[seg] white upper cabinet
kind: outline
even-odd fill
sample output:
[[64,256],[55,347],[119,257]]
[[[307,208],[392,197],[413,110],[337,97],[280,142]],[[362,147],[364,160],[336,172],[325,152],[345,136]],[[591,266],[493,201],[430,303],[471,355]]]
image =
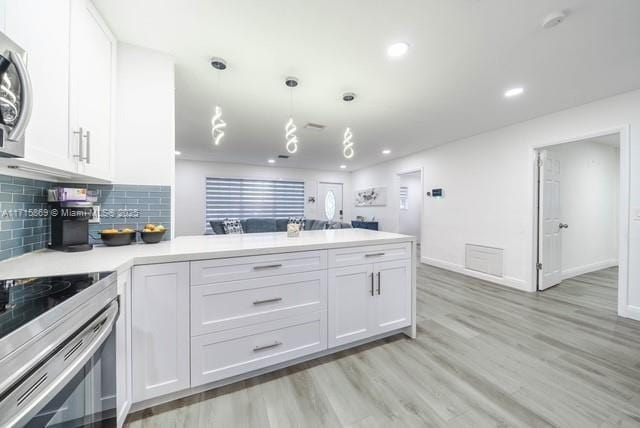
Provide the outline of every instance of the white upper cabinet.
[[114,107],[114,82],[116,58],[116,42],[111,32],[91,2],[87,0],[72,0],[71,7],[70,106],[70,120],[71,138],[77,141],[78,152],[80,160],[80,173],[97,178],[110,179],[112,167],[112,148]]
[[112,176],[112,140],[114,132],[114,112],[116,41],[97,11],[89,0],[4,0],[3,20],[6,34],[27,51],[27,65],[34,90],[33,112],[25,137],[25,161],[32,164],[103,180],[110,180]]
[[25,160],[35,164],[70,172],[75,172],[75,161],[72,155],[69,137],[69,53],[70,4],[65,1],[35,0],[5,0],[5,33],[27,52],[27,66],[31,79],[34,92],[32,116],[25,135]]

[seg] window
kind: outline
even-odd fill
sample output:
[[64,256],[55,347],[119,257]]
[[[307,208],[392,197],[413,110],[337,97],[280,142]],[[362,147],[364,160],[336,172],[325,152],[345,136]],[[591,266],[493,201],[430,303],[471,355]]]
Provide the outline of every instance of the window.
[[304,217],[304,182],[295,181],[216,178],[207,177],[206,182],[206,230],[211,231],[209,221],[230,218],[244,219],[260,217],[275,218]]
[[400,187],[400,209],[403,210],[408,210],[408,187]]

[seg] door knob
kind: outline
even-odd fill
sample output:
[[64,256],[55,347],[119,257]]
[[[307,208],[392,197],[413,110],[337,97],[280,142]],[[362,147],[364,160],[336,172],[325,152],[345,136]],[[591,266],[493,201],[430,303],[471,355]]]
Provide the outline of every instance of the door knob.
[[560,229],[565,229],[569,227],[569,225],[568,224],[560,223],[559,226]]

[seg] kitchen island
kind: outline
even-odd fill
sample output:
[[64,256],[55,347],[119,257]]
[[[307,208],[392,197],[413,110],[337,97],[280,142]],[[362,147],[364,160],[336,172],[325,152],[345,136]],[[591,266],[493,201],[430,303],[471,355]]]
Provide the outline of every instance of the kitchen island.
[[85,253],[36,252],[0,263],[0,277],[5,279],[117,270],[121,314],[116,331],[118,348],[118,409],[121,423],[130,407],[136,410],[199,392],[399,333],[416,337],[415,237],[360,229],[304,231],[298,238],[288,238],[285,232],[235,235],[189,236],[151,245],[140,244],[123,247],[99,247]]

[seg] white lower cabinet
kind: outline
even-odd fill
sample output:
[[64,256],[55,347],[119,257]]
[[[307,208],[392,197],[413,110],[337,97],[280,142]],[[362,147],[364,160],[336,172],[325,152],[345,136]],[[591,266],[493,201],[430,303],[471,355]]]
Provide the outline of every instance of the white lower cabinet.
[[131,343],[131,271],[127,270],[125,273],[118,273],[117,284],[119,299],[119,315],[116,324],[116,362],[117,424],[119,427],[123,425],[132,403],[132,398]]
[[192,356],[191,381],[192,387],[198,386],[252,371],[321,351],[327,348],[325,311],[304,315],[221,332],[192,337],[191,357]]
[[408,259],[335,268],[329,268],[328,285],[328,347],[335,347],[408,326],[411,322],[411,261]]
[[409,243],[350,248],[139,266],[133,269],[131,304],[132,334],[132,401],[136,403],[178,392],[187,393],[188,389],[214,383],[220,384],[234,377],[284,365],[331,348],[352,343],[409,326],[412,321],[412,268]]
[[184,389],[190,387],[190,350],[189,305],[189,262],[139,266],[135,267],[133,273],[132,306],[132,352],[133,374],[133,397],[135,403]]

